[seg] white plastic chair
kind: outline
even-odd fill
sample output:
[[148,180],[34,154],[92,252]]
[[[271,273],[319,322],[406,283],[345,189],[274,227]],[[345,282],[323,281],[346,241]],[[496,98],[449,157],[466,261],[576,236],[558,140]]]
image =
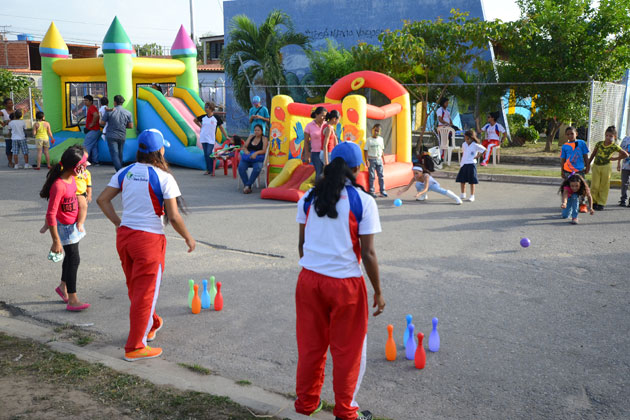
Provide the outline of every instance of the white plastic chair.
[[460,152],[460,147],[456,146],[455,139],[455,131],[452,127],[448,126],[438,126],[436,131],[438,135],[439,141],[439,148],[442,150],[446,150],[446,157],[447,165],[451,166],[452,152],[454,150],[458,151],[458,157]]
[[[258,189],[262,189],[267,187],[268,158],[270,145],[269,144],[265,153],[265,157],[263,162],[263,166],[260,173],[255,182]],[[244,187],[240,174],[237,174],[237,191],[242,191]],[[247,171],[248,176],[251,175],[251,171],[254,169],[250,167]],[[261,178],[264,186],[261,188]],[[240,162],[240,156],[239,158],[239,164]]]

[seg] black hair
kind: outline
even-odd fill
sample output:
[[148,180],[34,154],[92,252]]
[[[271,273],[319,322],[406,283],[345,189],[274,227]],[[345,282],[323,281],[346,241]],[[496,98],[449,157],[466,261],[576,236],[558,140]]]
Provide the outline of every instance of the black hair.
[[465,137],[469,137],[470,138],[476,143],[480,142],[479,141],[476,134],[474,130],[469,129],[464,133]]
[[576,128],[572,126],[568,126],[565,130],[565,134],[570,131],[575,131],[577,135],[577,130]]
[[15,118],[15,112],[9,114],[9,118],[10,120],[14,120]]
[[121,95],[115,95],[114,100],[115,104],[120,105],[122,105],[125,101],[124,97]]
[[14,119],[20,119],[23,115],[22,110],[18,109],[17,108],[14,112]]
[[422,167],[424,172],[429,174],[435,171],[434,161],[433,160],[430,155],[424,155],[421,162],[419,164],[420,167]]
[[257,124],[255,125],[254,126],[254,130],[257,127],[259,127],[264,134],[264,130],[262,124]]
[[325,119],[327,122],[335,118],[339,119],[340,118],[340,114],[339,111],[335,110],[329,111],[326,115]]
[[615,126],[613,124],[606,129],[605,133],[610,133],[617,137],[617,130]]
[[565,187],[570,187],[570,182],[580,182],[580,187],[577,192],[579,196],[585,196],[590,195],[590,190],[586,182],[582,176],[576,173],[574,173],[566,178],[561,185],[559,189],[559,193],[561,194]]
[[354,187],[360,188],[364,191],[363,187],[357,184],[355,176],[342,157],[337,157],[330,162],[324,169],[324,176],[318,180],[315,186],[309,193],[305,200],[314,200],[313,204],[316,212],[319,217],[327,216],[333,219],[337,218],[338,214],[336,205],[340,198],[341,192],[346,184],[346,180],[349,180]]
[[[146,149],[145,144],[139,144],[136,156],[137,162],[151,165],[158,168],[167,173],[171,173],[169,167],[160,150],[152,152],[144,152],[140,149]],[[178,209],[183,215],[188,214],[188,208],[182,196],[180,194],[176,199]],[[165,206],[164,212],[165,216],[164,220],[166,225],[170,222],[168,216]]]
[[64,151],[59,162],[50,169],[47,175],[45,183],[40,192],[40,197],[43,198],[49,199],[51,187],[56,180],[61,177],[62,173],[66,170],[74,169],[76,165],[80,162],[86,152],[85,148],[81,145],[73,145]]
[[233,145],[238,146],[240,146],[242,143],[242,139],[241,137],[237,135],[233,135],[232,137],[232,141]]
[[40,111],[39,110],[36,114],[36,120],[42,120],[44,117],[44,112]]
[[489,115],[495,122],[495,124],[498,120],[500,116],[500,115],[497,111],[488,113],[488,117]]
[[103,105],[108,105],[109,103],[109,101],[107,97],[104,97],[100,98],[100,104]]
[[10,102],[13,100],[9,97],[5,97],[3,101],[3,105],[5,105],[5,106]]
[[93,102],[94,99],[93,96],[88,94],[89,95],[85,95],[84,98],[85,99],[90,100],[88,101]]
[[372,131],[373,130],[377,128],[381,128],[381,124],[378,123],[376,124],[372,127]]
[[445,103],[449,101],[449,98],[447,97],[442,97],[439,101],[439,106],[442,107],[443,107]]
[[318,106],[312,111],[310,117],[314,119],[315,117],[323,112],[328,112],[326,108],[322,106]]

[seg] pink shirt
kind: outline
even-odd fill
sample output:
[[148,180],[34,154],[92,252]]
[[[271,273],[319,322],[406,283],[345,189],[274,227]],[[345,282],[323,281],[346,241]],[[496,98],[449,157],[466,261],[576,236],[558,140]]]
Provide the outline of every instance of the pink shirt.
[[311,147],[311,152],[320,152],[322,147],[321,127],[316,124],[315,120],[306,125],[304,132],[309,134]]
[[46,223],[50,226],[56,226],[58,222],[65,225],[73,224],[77,221],[78,215],[78,204],[76,196],[76,185],[75,178],[71,176],[71,184],[65,182],[60,178],[55,181],[51,187],[47,213],[46,214]]

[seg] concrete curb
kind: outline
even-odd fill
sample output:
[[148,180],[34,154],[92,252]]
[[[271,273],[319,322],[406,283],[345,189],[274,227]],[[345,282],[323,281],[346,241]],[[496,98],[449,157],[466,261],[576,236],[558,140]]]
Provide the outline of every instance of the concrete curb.
[[[558,186],[562,183],[560,177],[545,177],[531,176],[515,175],[493,174],[486,174],[478,173],[477,176],[480,181],[529,184],[540,185],[551,185]],[[456,179],[457,172],[437,171],[432,174],[436,178]],[[621,181],[617,180],[611,180],[610,183],[611,188],[621,188]]]
[[299,420],[311,418],[326,420],[335,419],[331,413],[321,412],[312,417],[304,416],[295,412],[293,406],[294,401],[282,395],[268,391],[254,385],[242,386],[237,384],[232,380],[216,375],[202,376],[179,366],[175,363],[162,359],[156,359],[131,363],[120,358],[120,349],[113,346],[107,346],[99,347],[98,351],[87,347],[80,347],[68,342],[55,341],[56,335],[51,328],[47,328],[12,317],[0,316],[0,331],[8,335],[20,338],[30,339],[43,344],[58,352],[74,354],[77,358],[92,363],[100,363],[118,372],[135,375],[158,385],[168,385],[184,391],[194,391],[228,397],[233,401],[247,408],[258,417],[274,416],[283,419]]

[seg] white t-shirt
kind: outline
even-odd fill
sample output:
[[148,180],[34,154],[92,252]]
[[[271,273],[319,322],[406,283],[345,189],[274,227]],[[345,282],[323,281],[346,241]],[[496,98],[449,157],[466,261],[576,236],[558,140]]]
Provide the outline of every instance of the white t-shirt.
[[12,120],[8,123],[8,127],[11,131],[11,140],[22,140],[26,139],[26,131],[25,133],[26,127],[24,120]]
[[476,160],[475,158],[477,154],[485,152],[486,148],[479,144],[475,142],[468,143],[464,141],[462,144],[462,157],[460,163],[460,167],[466,164],[475,164]]
[[[103,120],[103,118],[107,111],[105,110],[107,106],[106,105],[102,105],[99,109],[99,111],[100,119]],[[108,124],[108,122],[106,122],[106,123],[102,130],[102,134],[105,135]]]
[[164,199],[171,199],[182,195],[174,178],[171,174],[151,165],[142,163],[135,163],[119,170],[111,179],[108,186],[122,190],[122,201],[123,209],[121,225],[134,229],[159,234],[164,234]]
[[495,125],[490,125],[488,122],[487,124],[483,126],[482,131],[486,132],[485,139],[486,140],[500,140],[501,134],[505,132],[506,131],[504,127],[500,124],[498,123],[493,124]]
[[[440,108],[436,111],[436,114],[438,118],[438,125],[441,126],[448,125],[452,124],[450,112],[446,109],[442,107],[438,107]],[[442,123],[439,119],[441,117],[447,124]]]
[[363,149],[367,151],[368,158],[377,158],[375,159],[381,158],[384,150],[384,141],[382,137],[378,136],[375,138],[370,136],[366,138],[365,148]]
[[210,117],[206,116],[203,116],[201,121],[202,125],[200,132],[199,138],[201,143],[215,144],[216,140],[216,133],[217,127],[222,125],[222,120],[214,115]]
[[374,199],[366,193],[348,184],[341,192],[341,196],[336,206],[339,216],[333,220],[327,216],[318,217],[313,203],[305,201],[310,194],[310,190],[298,202],[297,222],[305,225],[305,239],[303,247],[304,255],[299,262],[302,267],[326,276],[337,278],[343,278],[358,277],[362,275],[360,263],[361,253],[360,248],[359,235],[366,235],[381,232],[381,228],[377,205]]

